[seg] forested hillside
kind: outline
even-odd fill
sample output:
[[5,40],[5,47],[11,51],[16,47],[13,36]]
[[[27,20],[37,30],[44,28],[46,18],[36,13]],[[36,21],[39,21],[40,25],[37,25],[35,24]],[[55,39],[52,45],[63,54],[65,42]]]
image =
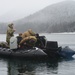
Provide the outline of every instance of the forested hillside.
[[[56,32],[71,32],[75,31],[75,1],[65,1],[55,4],[49,6],[39,11],[24,18],[13,22],[15,25],[16,31],[17,33],[22,32],[23,32],[29,29],[32,29],[36,32],[40,32],[38,33],[42,32],[40,33],[45,32],[49,33]],[[1,24],[0,27],[0,32],[4,33],[6,31],[4,29],[7,27],[4,25],[5,26],[4,28]]]

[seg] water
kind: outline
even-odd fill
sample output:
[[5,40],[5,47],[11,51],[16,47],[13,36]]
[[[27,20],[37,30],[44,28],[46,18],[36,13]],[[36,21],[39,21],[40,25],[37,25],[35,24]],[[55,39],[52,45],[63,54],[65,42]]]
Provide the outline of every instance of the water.
[[[74,58],[73,60],[65,59],[51,60],[50,59],[46,61],[42,60],[44,61],[40,60],[42,61],[36,60],[38,61],[34,60],[27,60],[23,59],[11,58],[13,59],[4,58],[0,57],[0,75],[75,75],[75,56],[72,58]],[[54,41],[58,41],[58,46],[63,46],[61,47],[68,46],[74,50],[75,50],[75,34],[42,34],[40,35],[45,35],[47,38],[47,40]],[[5,36],[6,35],[2,34],[0,36],[0,41],[5,41]]]

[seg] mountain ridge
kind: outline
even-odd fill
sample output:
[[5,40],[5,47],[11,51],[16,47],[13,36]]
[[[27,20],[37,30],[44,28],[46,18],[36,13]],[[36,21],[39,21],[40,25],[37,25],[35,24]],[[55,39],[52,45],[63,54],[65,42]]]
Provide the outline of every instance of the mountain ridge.
[[75,22],[75,1],[65,1],[61,2],[48,6],[41,10],[35,13],[24,18],[13,22],[15,25],[17,32],[16,30],[17,33],[26,31],[26,30],[30,29],[34,30],[34,31],[39,33],[42,32],[52,33],[57,32],[71,32],[75,31],[75,24],[74,26]]
[[[69,25],[69,24],[73,24],[75,21],[74,22],[75,16],[75,11],[74,13],[75,9],[75,1],[64,1],[62,2],[48,6],[41,10],[27,17],[23,18],[23,19],[16,22],[14,22],[16,26],[17,29],[17,25],[18,27],[19,25],[21,29],[21,26],[22,28],[21,30],[19,29],[17,30],[21,31],[22,29],[24,30],[22,32],[30,28],[37,32],[63,32],[68,31],[74,31],[74,27],[73,30],[72,29],[70,30],[69,26],[68,28]],[[67,28],[65,28],[66,26]]]

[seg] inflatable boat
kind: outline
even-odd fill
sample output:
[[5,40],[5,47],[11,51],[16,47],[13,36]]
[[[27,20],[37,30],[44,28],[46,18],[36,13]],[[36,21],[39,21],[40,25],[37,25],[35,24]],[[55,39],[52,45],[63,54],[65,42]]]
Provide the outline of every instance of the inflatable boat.
[[45,36],[39,36],[40,40],[40,42],[38,39],[38,41],[35,46],[36,47],[31,48],[27,47],[29,48],[19,48],[17,47],[17,43],[18,39],[14,37],[13,36],[10,40],[10,48],[8,48],[0,47],[0,56],[11,57],[18,57],[31,58],[37,58],[35,59],[40,58],[55,58],[59,57],[68,58],[72,57],[75,53],[75,51],[74,51],[68,47],[62,48],[63,47],[58,47],[58,42],[56,41],[47,41]]
[[0,48],[0,55],[6,57],[19,57],[23,58],[21,57],[28,58],[40,58],[38,57],[43,58],[47,57],[47,54],[42,50],[38,48],[26,49],[14,49],[16,50],[12,49],[4,48]]

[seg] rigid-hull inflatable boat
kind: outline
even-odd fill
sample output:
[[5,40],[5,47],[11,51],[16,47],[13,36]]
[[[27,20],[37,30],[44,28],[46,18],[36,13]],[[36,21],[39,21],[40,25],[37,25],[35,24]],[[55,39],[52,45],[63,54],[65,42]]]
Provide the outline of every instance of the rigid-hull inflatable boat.
[[67,56],[67,58],[72,57],[75,53],[75,51],[74,51],[68,47],[62,48],[63,47],[58,47],[58,45],[57,41],[47,41],[45,40],[45,36],[39,36],[41,42],[40,43],[44,44],[43,45],[45,47],[42,47],[42,44],[40,47],[39,45],[39,41],[35,46],[36,47],[30,48],[19,48],[21,49],[17,48],[17,38],[12,38],[10,41],[10,48],[8,48],[0,47],[0,54],[1,56],[5,56],[6,58],[6,56],[11,57],[18,57],[31,58],[44,58],[42,57],[46,58],[49,57],[47,58],[53,57],[51,58],[62,57],[66,58]]

